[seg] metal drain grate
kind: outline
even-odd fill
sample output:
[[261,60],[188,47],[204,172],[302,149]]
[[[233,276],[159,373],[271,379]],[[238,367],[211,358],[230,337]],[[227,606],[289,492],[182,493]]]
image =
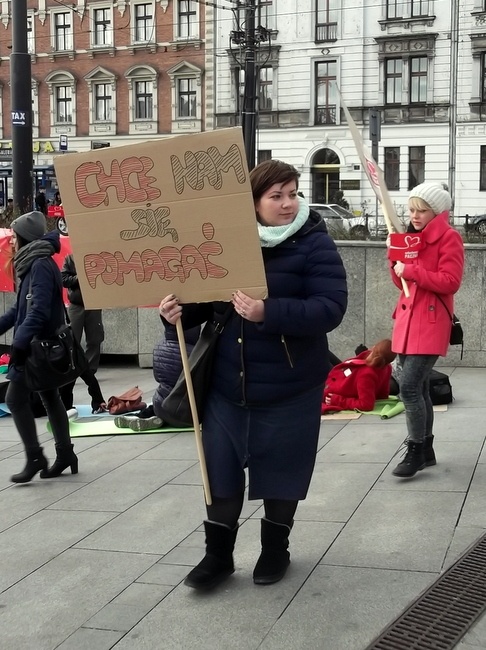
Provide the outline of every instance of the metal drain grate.
[[486,534],[469,547],[461,557],[424,592],[401,613],[365,650],[451,650],[486,609]]

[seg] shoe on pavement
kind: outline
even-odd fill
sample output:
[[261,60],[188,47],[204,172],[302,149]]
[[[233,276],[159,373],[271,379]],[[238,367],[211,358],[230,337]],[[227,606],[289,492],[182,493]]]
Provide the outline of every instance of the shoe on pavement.
[[135,418],[134,420],[130,421],[129,426],[132,430],[137,432],[150,430],[157,429],[161,428],[164,424],[162,419],[156,416],[152,416],[154,417],[144,419],[140,418]]

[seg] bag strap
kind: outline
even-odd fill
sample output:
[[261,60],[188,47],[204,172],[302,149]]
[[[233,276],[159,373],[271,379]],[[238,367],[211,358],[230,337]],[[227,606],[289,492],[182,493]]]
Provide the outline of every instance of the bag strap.
[[447,306],[444,301],[439,294],[436,293],[435,295],[436,295],[445,308],[451,322],[454,322],[453,317],[450,312]]
[[[29,284],[28,293],[26,297],[27,303],[27,313],[28,313],[31,307],[32,297],[32,279],[33,278],[29,277]],[[65,317],[65,321],[67,325],[70,325],[70,320],[64,301],[62,301],[64,312]]]

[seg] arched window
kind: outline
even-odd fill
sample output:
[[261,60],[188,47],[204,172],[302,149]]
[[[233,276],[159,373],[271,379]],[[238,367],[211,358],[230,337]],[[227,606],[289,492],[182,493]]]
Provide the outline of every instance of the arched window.
[[129,93],[129,134],[150,133],[157,133],[158,129],[157,72],[152,66],[145,65],[145,66],[136,65],[129,69],[125,74],[127,80]]
[[64,71],[56,71],[49,74],[45,79],[49,89],[50,98],[51,128],[51,137],[55,137],[59,132],[59,126],[63,126],[63,134],[76,136],[76,81],[74,77],[70,72]]
[[116,77],[113,73],[102,67],[98,66],[84,77],[88,85],[89,97],[89,129],[90,135],[116,135]]

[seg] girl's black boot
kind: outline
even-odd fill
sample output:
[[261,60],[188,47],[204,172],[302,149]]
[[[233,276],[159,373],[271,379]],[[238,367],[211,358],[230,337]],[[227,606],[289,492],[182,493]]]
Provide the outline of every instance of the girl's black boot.
[[405,457],[391,473],[395,476],[405,478],[411,478],[420,470],[424,469],[426,465],[424,450],[424,443],[419,443],[411,441],[407,441],[407,451]]
[[56,444],[55,446],[56,450],[56,459],[53,464],[49,469],[47,467],[41,471],[40,478],[54,478],[60,476],[64,470],[70,467],[72,474],[78,474],[78,459],[73,450],[73,444],[69,444],[65,446]]
[[30,482],[35,475],[40,471],[48,470],[48,462],[41,447],[37,451],[26,451],[27,458],[27,462],[23,470],[19,473],[12,476],[10,480],[15,483],[23,483]]

